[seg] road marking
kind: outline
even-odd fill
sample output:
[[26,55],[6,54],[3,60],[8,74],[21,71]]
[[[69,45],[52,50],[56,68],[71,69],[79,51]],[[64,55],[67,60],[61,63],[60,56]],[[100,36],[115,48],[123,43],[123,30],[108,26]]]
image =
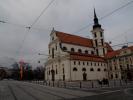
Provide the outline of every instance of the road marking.
[[[79,97],[81,96],[70,94],[72,93],[65,93],[61,91],[49,89],[48,90],[47,86],[42,85],[38,84],[32,84],[36,86],[39,85],[41,87],[45,88],[47,90],[56,92],[60,92],[64,94],[72,95],[73,96]],[[55,87],[49,87],[52,88],[57,88]],[[26,84],[27,84],[27,83],[26,82]]]
[[132,92],[131,94],[129,90],[133,90],[133,88],[127,88],[129,89],[125,89],[124,92],[126,94],[130,96],[133,96]]
[[29,92],[25,89],[18,85],[15,86],[19,88],[30,96],[36,100],[39,100],[39,98],[38,98]]
[[120,92],[122,90],[116,90],[114,91],[110,91],[97,94],[91,95],[93,96],[102,95],[111,93]]
[[8,87],[15,100],[18,100],[11,86],[9,84]]

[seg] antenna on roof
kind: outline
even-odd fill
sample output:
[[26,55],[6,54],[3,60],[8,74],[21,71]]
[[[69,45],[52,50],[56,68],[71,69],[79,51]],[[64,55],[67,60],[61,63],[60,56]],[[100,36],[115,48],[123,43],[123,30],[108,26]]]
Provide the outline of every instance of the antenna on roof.
[[53,32],[54,30],[54,26],[52,30]]
[[111,40],[110,42],[109,40],[109,44],[112,44]]
[[128,47],[128,45],[127,36],[125,36],[125,40],[127,44]]

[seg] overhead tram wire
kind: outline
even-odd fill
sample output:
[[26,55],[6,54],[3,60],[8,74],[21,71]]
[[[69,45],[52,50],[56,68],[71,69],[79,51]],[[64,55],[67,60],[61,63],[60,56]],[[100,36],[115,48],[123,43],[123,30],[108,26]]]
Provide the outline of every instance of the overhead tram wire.
[[46,13],[46,11],[55,0],[52,0],[42,11],[38,17],[36,19],[31,25],[30,28],[32,28],[32,27],[40,18],[44,13],[45,11]]
[[133,27],[124,32],[110,39],[112,41],[113,39],[113,41],[117,39],[119,37],[124,36],[122,35],[127,33],[127,35],[129,31],[132,30],[133,30]]
[[34,24],[35,26],[35,24],[46,11],[55,0],[52,0],[42,11],[40,14],[35,20],[29,27],[26,27],[29,31],[26,33],[22,41],[22,43],[20,47],[19,54],[22,53],[20,52],[23,47],[23,45],[27,35],[28,35],[33,26]]
[[[0,20],[0,24],[6,24],[11,25],[15,27],[19,27],[24,29],[28,29],[30,28],[25,25],[18,24],[6,21]],[[43,29],[36,27],[32,27],[32,29],[40,31],[45,31],[49,29]]]
[[125,45],[126,44],[133,44],[133,42],[125,42],[127,43],[123,43],[110,46],[113,47],[121,47]]
[[[131,1],[127,3],[114,10],[111,12],[100,18],[99,19],[99,20],[103,20],[103,19],[108,17],[114,13],[120,10],[133,3],[133,1]],[[73,33],[78,33],[87,28],[91,25],[93,25],[93,23],[91,23],[89,24],[75,32]]]

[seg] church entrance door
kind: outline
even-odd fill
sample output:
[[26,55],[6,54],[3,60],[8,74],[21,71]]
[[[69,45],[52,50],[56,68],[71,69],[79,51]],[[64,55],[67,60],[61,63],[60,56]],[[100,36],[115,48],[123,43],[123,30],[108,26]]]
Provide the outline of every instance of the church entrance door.
[[52,76],[52,81],[55,81],[55,72],[52,68],[51,72]]
[[87,75],[84,71],[83,76],[83,81],[86,81],[87,79]]

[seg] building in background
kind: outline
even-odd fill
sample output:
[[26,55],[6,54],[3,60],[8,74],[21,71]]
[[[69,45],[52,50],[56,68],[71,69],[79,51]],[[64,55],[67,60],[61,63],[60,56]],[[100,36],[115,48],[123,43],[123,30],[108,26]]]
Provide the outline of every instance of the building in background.
[[133,78],[133,46],[127,47],[128,46],[123,46],[122,49],[117,50],[112,52],[108,52],[106,56],[107,61],[108,65],[108,70],[109,74],[108,75],[109,79],[117,79],[119,77],[122,79],[127,79],[132,80]]
[[[57,31],[53,29],[50,35],[49,52],[49,56],[47,61],[45,65],[46,68],[45,73],[45,79],[48,81],[62,80],[67,81],[86,80],[100,80],[109,78],[112,79],[120,79],[125,77],[125,74],[129,74],[129,71],[133,64],[132,59],[133,61],[132,51],[133,53],[133,48],[131,47],[124,48],[116,51],[115,52],[112,48],[104,39],[104,31],[98,21],[98,19],[95,10],[94,11],[94,23],[92,31],[91,30],[93,37],[92,39],[86,38],[79,36],[66,33]],[[130,63],[128,63],[125,67],[125,65],[121,65],[123,59],[128,59]],[[118,64],[117,60],[118,61],[119,59],[120,63]],[[126,69],[128,65],[130,67],[127,69]],[[126,60],[125,60],[124,64],[125,64]],[[122,70],[121,68],[120,66],[122,66]],[[127,58],[124,57],[126,56]],[[121,59],[119,58],[122,57]]]

